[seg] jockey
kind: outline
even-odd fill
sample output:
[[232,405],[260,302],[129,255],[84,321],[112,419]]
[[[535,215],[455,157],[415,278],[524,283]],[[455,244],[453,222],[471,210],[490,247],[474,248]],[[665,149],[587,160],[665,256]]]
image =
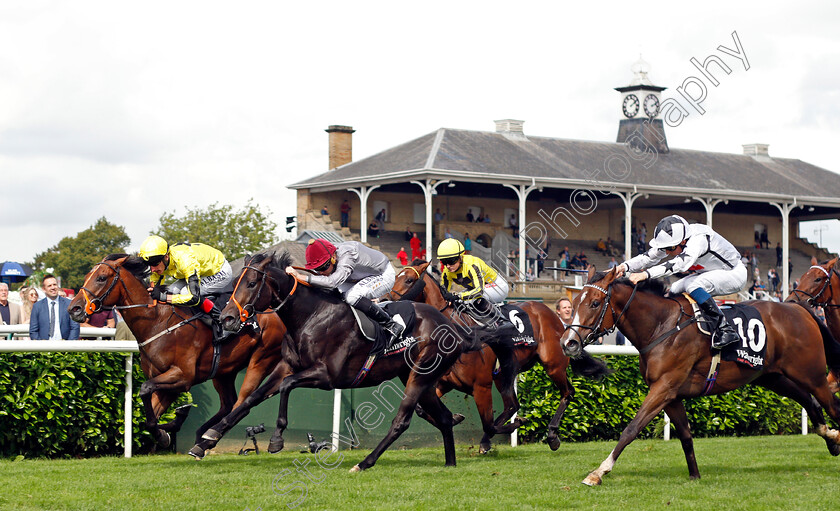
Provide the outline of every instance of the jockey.
[[[704,224],[689,224],[685,219],[677,215],[671,215],[661,220],[657,225],[650,243],[651,249],[617,266],[616,271],[619,277],[627,271],[631,272],[629,279],[634,285],[648,278],[656,278],[682,272],[692,273],[669,286],[672,294],[687,292],[699,305],[712,322],[718,333],[712,340],[712,348],[716,349],[741,340],[711,297],[738,292],[744,285],[747,278],[747,270],[741,261],[739,252],[730,242]],[[675,256],[664,264],[658,264],[668,256]]]
[[466,288],[456,297],[460,300],[471,303],[478,312],[486,314],[492,310],[490,303],[496,304],[503,303],[509,292],[509,286],[504,278],[500,278],[496,271],[479,258],[465,253],[465,248],[461,242],[453,238],[442,240],[437,250],[438,258],[444,266],[441,278],[441,285],[449,294],[454,283]]
[[[175,305],[193,307],[198,306],[213,319],[213,328],[216,339],[220,341],[229,337],[233,333],[223,330],[219,321],[220,313],[219,304],[215,303],[221,296],[229,292],[233,277],[231,267],[222,252],[210,246],[198,243],[181,243],[171,246],[161,236],[151,235],[141,245],[138,256],[147,263],[152,273],[150,277],[150,295],[158,301]],[[166,286],[158,285],[167,275],[176,281]]]
[[378,322],[395,340],[403,334],[404,326],[396,322],[378,305],[372,301],[390,292],[394,285],[396,273],[389,259],[380,252],[355,241],[342,242],[336,246],[324,239],[314,239],[309,241],[305,254],[307,270],[314,270],[317,274],[299,273],[291,266],[286,268],[287,273],[316,287],[336,289],[340,292],[345,302]]

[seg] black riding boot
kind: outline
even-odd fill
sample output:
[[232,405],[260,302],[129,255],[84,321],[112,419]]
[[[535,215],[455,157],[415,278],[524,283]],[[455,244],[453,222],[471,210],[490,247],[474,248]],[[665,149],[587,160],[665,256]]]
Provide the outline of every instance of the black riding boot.
[[220,320],[220,315],[221,311],[215,303],[208,313],[212,320],[213,331],[215,342],[222,343],[230,339],[230,337],[239,333],[223,329]]
[[699,303],[700,307],[711,321],[718,334],[713,335],[712,346],[713,349],[719,349],[725,346],[741,340],[740,337],[729,323],[724,315],[717,305],[713,298],[708,298],[705,302]]
[[358,300],[354,307],[364,313],[369,317],[381,325],[385,331],[391,335],[389,342],[400,338],[404,330],[404,326],[396,322],[379,306],[366,297],[364,297]]

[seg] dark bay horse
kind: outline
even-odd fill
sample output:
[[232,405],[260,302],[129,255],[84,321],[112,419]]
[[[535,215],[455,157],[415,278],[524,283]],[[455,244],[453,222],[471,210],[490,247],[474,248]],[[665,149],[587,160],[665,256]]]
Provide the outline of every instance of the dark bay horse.
[[[240,275],[235,279],[237,283],[232,298],[221,314],[224,327],[232,330],[257,311],[274,309],[288,329],[289,340],[283,344],[283,357],[295,374],[273,382],[267,382],[244,402],[242,409],[265,392],[270,395],[281,394],[276,428],[269,444],[269,452],[276,452],[284,448],[282,435],[288,424],[287,413],[289,394],[294,388],[301,387],[324,389],[351,388],[365,363],[372,346],[360,333],[352,310],[338,295],[308,287],[284,272],[292,262],[288,253],[279,254],[259,254],[248,260]],[[368,456],[350,471],[357,471],[371,468],[380,456],[408,427],[416,405],[420,404],[430,420],[442,433],[447,467],[456,465],[452,415],[435,393],[435,384],[465,350],[480,348],[481,337],[464,338],[437,309],[424,304],[413,304],[417,316],[414,331],[408,333],[420,340],[401,355],[379,358],[360,385],[368,388],[398,376],[406,386],[396,415],[386,436]],[[225,432],[238,418],[235,412],[205,434],[205,439],[212,439]]]
[[[800,277],[798,287],[791,292],[786,301],[804,302],[808,305],[820,306],[824,309],[826,324],[835,339],[840,339],[840,258],[834,258],[810,267],[808,271]],[[840,373],[830,372],[827,378],[831,389],[834,394],[840,391]]]
[[[186,417],[187,408],[170,423],[158,425],[158,419],[178,395],[210,377],[213,357],[212,329],[198,318],[176,327],[194,314],[189,309],[158,303],[152,300],[147,289],[148,266],[137,257],[124,254],[113,254],[105,258],[86,275],[83,286],[67,308],[71,318],[79,322],[105,307],[119,309],[125,321],[138,340],[141,368],[148,379],[141,386],[139,393],[145,408],[147,426],[160,446],[165,447],[171,442],[169,432],[177,432]],[[227,414],[259,385],[265,375],[282,366],[281,347],[286,332],[285,327],[276,315],[266,315],[260,319],[261,332],[257,334],[248,329],[222,346],[220,359],[213,383],[220,397],[221,408],[218,413],[199,428],[196,435],[197,442],[207,429]],[[238,398],[235,389],[235,379],[238,371],[248,367]]]
[[[522,422],[519,418],[509,424],[505,424],[520,407],[511,380],[494,373],[496,355],[489,346],[480,351],[465,353],[444,377],[437,383],[437,395],[441,396],[454,389],[473,396],[483,427],[484,435],[480,443],[480,453],[490,451],[492,437],[496,434],[508,434],[520,426]],[[567,377],[567,368],[571,361],[564,353],[560,339],[565,329],[557,314],[541,302],[529,301],[515,304],[528,314],[533,327],[536,344],[512,347],[514,375],[529,369],[539,361],[562,395],[559,406],[548,427],[547,442],[553,451],[561,445],[558,435],[559,423],[574,394],[574,390]],[[427,271],[430,262],[405,267],[397,276],[389,299],[412,300],[428,304],[451,316],[453,321],[473,326],[476,322],[469,315],[456,313],[444,297],[440,285]],[[584,352],[581,357],[571,360],[573,371],[580,375],[598,379],[610,373],[604,362]],[[494,422],[492,396],[494,381],[501,394],[505,409]]]
[[698,330],[696,323],[684,324],[693,314],[688,301],[682,296],[671,298],[637,288],[624,279],[618,281],[614,270],[596,274],[591,269],[588,282],[574,301],[575,317],[563,337],[564,349],[569,356],[578,356],[586,344],[616,326],[640,352],[640,370],[650,390],[636,415],[623,431],[617,445],[601,465],[584,479],[583,484],[599,485],[603,475],[611,471],[621,452],[660,411],[665,410],[675,427],[683,448],[691,480],[700,477],[693,448],[693,444],[683,400],[705,394],[723,393],[749,383],[759,385],[798,402],[808,413],[817,434],[823,437],[832,456],[840,455],[840,431],[826,427],[821,406],[835,422],[840,422],[840,401],[831,392],[825,378],[827,364],[833,371],[840,369],[840,359],[823,345],[836,342],[825,329],[821,329],[809,311],[797,304],[760,301],[747,302],[758,310],[764,323],[766,335],[766,356],[762,371],[751,370],[734,362],[721,360],[717,376],[708,392],[704,392],[712,360],[709,338]]

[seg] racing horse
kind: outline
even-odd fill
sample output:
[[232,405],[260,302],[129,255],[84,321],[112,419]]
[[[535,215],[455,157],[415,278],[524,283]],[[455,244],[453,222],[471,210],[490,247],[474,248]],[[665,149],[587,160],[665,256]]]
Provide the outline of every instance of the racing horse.
[[[485,453],[491,449],[491,437],[497,434],[508,434],[520,426],[522,421],[518,418],[509,424],[505,424],[520,407],[511,380],[494,373],[496,355],[489,346],[479,351],[464,354],[446,375],[437,383],[437,395],[441,396],[454,389],[473,396],[483,427],[484,435],[480,442],[480,452]],[[559,406],[548,427],[547,442],[553,451],[559,447],[558,427],[563,415],[574,394],[574,389],[567,378],[567,368],[570,364],[570,359],[564,354],[560,339],[565,329],[557,314],[541,302],[529,301],[517,304],[528,316],[533,327],[535,343],[512,347],[513,375],[528,370],[539,361],[562,395]],[[398,274],[389,298],[393,300],[413,300],[431,305],[445,314],[451,315],[456,322],[466,325],[477,324],[470,315],[457,313],[444,297],[441,286],[427,271],[430,263],[417,261],[411,266],[407,266]],[[611,372],[604,363],[585,352],[578,359],[571,359],[572,370],[577,374],[596,379],[600,379]],[[504,407],[502,414],[494,421],[492,395],[494,382],[502,396]]]
[[[834,258],[810,267],[808,271],[800,277],[798,287],[791,292],[786,301],[804,302],[809,305],[822,307],[825,313],[826,324],[835,339],[840,339],[840,258]],[[831,389],[834,394],[840,391],[840,375],[830,371],[827,377]]]
[[268,452],[279,452],[283,447],[283,433],[288,423],[287,413],[289,394],[294,388],[301,387],[325,389],[350,388],[356,384],[369,388],[398,376],[406,387],[396,415],[386,436],[366,458],[352,468],[352,472],[368,469],[373,466],[384,451],[408,428],[415,406],[419,403],[443,436],[446,466],[456,465],[452,415],[435,393],[435,384],[464,351],[478,349],[484,339],[494,343],[493,334],[475,328],[473,337],[463,337],[436,308],[423,304],[413,304],[416,315],[414,330],[405,333],[419,340],[400,355],[382,357],[367,371],[364,379],[356,382],[371,351],[371,343],[364,338],[356,324],[356,319],[350,307],[336,294],[312,288],[286,273],[285,269],[291,265],[291,258],[287,252],[280,254],[258,254],[248,259],[236,281],[233,296],[220,315],[225,329],[234,330],[258,311],[274,310],[288,329],[289,340],[283,345],[283,357],[293,370],[293,375],[274,381],[268,380],[234,412],[208,431],[204,438],[208,447],[240,418],[236,413],[262,397],[263,393],[280,395],[279,409],[276,427],[269,444]]
[[[145,407],[146,423],[158,445],[165,448],[172,442],[169,433],[179,431],[191,407],[182,407],[176,413],[176,419],[166,424],[158,424],[159,418],[175,399],[194,385],[211,378],[219,395],[221,406],[219,412],[197,429],[196,442],[207,429],[227,414],[259,385],[265,376],[274,371],[283,371],[280,347],[286,332],[285,325],[274,315],[264,316],[260,322],[260,334],[249,328],[222,346],[218,366],[214,368],[213,330],[194,315],[191,309],[158,303],[151,298],[147,288],[148,266],[139,258],[125,254],[113,254],[106,257],[89,271],[79,292],[70,303],[68,311],[73,320],[82,322],[91,314],[110,307],[120,310],[125,321],[138,340],[141,368],[148,379],[140,386],[139,394]],[[247,366],[247,372],[238,396],[235,390],[235,379],[238,372]]]
[[588,281],[574,301],[575,317],[562,338],[566,354],[573,357],[580,355],[585,345],[617,327],[640,352],[640,371],[650,390],[637,413],[621,434],[617,445],[605,460],[582,481],[589,486],[601,484],[603,476],[612,470],[621,452],[656,415],[664,409],[675,427],[683,449],[691,479],[700,478],[683,400],[701,395],[723,393],[749,383],[759,385],[798,402],[807,412],[819,436],[823,437],[831,454],[840,455],[840,431],[826,427],[821,406],[835,422],[840,421],[840,401],[830,391],[825,376],[827,364],[835,373],[840,367],[840,359],[828,345],[837,343],[825,328],[821,328],[810,312],[798,304],[757,301],[747,302],[760,312],[766,335],[766,357],[761,371],[740,366],[736,362],[720,361],[716,378],[708,377],[713,358],[708,337],[699,331],[688,300],[682,296],[669,298],[630,283],[625,279],[617,280],[615,270],[598,274],[591,268]]

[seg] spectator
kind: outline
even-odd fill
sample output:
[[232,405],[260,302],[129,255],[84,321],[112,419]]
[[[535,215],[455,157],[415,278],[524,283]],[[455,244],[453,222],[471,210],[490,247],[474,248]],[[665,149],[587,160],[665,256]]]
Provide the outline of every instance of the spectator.
[[581,250],[578,257],[582,265],[581,267],[584,269],[587,269],[589,265],[587,256],[585,254],[583,250]]
[[476,220],[477,223],[484,223],[484,213],[482,212],[481,214],[480,212]]
[[[569,268],[569,262],[567,258],[567,253],[565,252],[561,252],[559,263],[559,267],[563,269],[564,270],[568,268]],[[569,272],[563,271],[561,271],[562,277],[565,279],[568,273]]]
[[454,237],[450,231],[450,229],[448,226],[445,230],[444,237],[444,239],[454,238]]
[[406,241],[410,242],[414,235],[414,231],[411,231],[410,226],[407,225],[406,228],[404,235],[405,235],[405,241]]
[[570,269],[581,269],[583,266],[583,264],[579,257],[579,254],[575,254],[570,261],[568,265]]
[[760,241],[761,248],[769,249],[769,245],[770,243],[768,237],[767,231],[768,230],[764,229],[761,234]]
[[440,208],[437,208],[434,215],[434,221],[437,222],[441,222],[445,218],[445,214],[440,211]]
[[768,270],[768,284],[774,293],[779,289],[780,279],[774,267]]
[[351,207],[347,199],[345,199],[340,207],[340,223],[341,227],[349,227],[349,214]]
[[469,233],[465,233],[464,238],[464,243],[463,243],[465,250],[465,254],[469,254],[471,253],[471,249],[472,241],[470,237]]
[[328,208],[326,204],[322,207],[321,214],[323,216],[328,216],[329,214]]
[[22,310],[20,305],[8,301],[9,292],[9,288],[8,284],[4,282],[0,282],[0,324],[7,325],[24,324]]
[[745,251],[741,258],[742,265],[743,263],[745,267],[749,267],[750,265],[750,253],[749,251]]
[[115,318],[112,310],[104,309],[89,316],[88,320],[82,323],[80,326],[89,327],[101,328],[105,327],[110,328],[115,328]]
[[368,235],[371,236],[378,238],[380,237],[380,229],[379,225],[377,221],[373,221],[375,222],[370,223],[368,227]]
[[601,253],[606,256],[609,255],[609,251],[608,253],[606,242],[602,239],[604,238],[599,238],[599,239],[596,245],[596,251]]
[[751,258],[750,263],[752,267],[753,271],[754,271],[758,270],[759,260],[756,253],[754,251],[751,255]]
[[131,331],[119,312],[120,311],[115,310],[115,318],[118,320],[115,328],[116,330],[114,340],[132,340],[136,341],[136,337]]
[[385,232],[386,212],[387,211],[383,208],[377,214],[375,218],[379,225],[379,231],[380,233]]
[[528,266],[526,273],[526,281],[530,282],[534,280],[534,275],[533,270],[531,266]]
[[776,265],[777,269],[782,267],[783,257],[783,250],[781,246],[780,242],[777,242],[776,251]]
[[400,247],[400,250],[396,255],[402,265],[404,266],[408,265],[408,255],[405,250],[405,247]]
[[608,255],[612,256],[616,256],[617,257],[621,253],[614,247],[613,242],[609,236],[606,241],[607,251],[608,249]]
[[517,220],[515,215],[511,214],[509,221],[510,228],[512,229],[512,235],[514,238],[518,238],[519,234]]
[[761,236],[759,231],[755,229],[754,234],[754,248],[756,249],[760,249],[761,247],[760,242],[760,238]]
[[570,256],[569,247],[567,246],[557,254],[561,257],[564,255],[565,255],[567,260],[570,260]]
[[24,287],[18,292],[22,302],[21,308],[22,310],[22,323],[27,324],[30,322],[31,312],[34,305],[39,299],[38,294],[36,289],[32,287]]
[[466,216],[466,221],[471,223],[475,222],[475,218],[471,210],[468,210]]
[[617,266],[618,264],[615,258],[616,257],[611,257],[610,261],[608,264],[608,270],[613,268]]
[[489,217],[489,213],[487,214],[485,214],[483,222],[486,223],[490,223],[491,221]]
[[42,288],[46,294],[45,298],[37,302],[33,307],[30,323],[30,338],[34,340],[44,340],[79,339],[79,324],[71,320],[67,309],[70,303],[69,299],[59,296],[59,288],[57,278],[51,274],[46,274],[42,281]]
[[421,242],[416,233],[414,233],[410,241],[410,246],[412,254],[411,256],[412,260],[421,258]]
[[557,314],[564,326],[568,328],[571,324],[572,320],[572,316],[573,310],[571,301],[566,297],[562,297],[556,301],[555,305],[555,309]]
[[642,221],[639,236],[643,243],[647,240],[647,233],[646,224]]

